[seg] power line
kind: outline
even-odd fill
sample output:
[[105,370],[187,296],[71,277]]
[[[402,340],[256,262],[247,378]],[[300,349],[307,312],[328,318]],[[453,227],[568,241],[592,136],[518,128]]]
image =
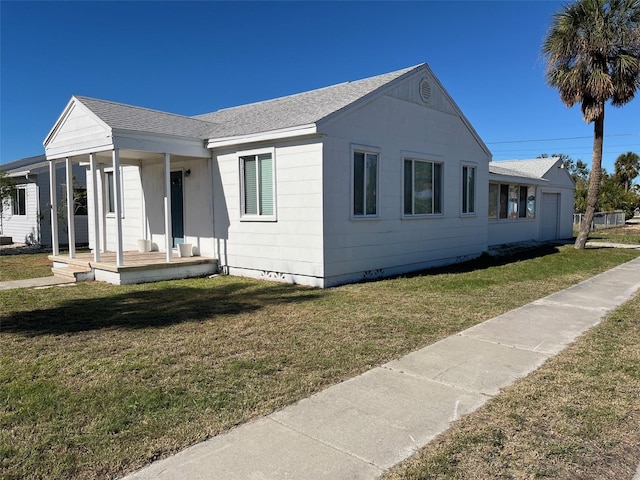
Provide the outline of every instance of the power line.
[[[594,137],[592,135],[590,136],[567,137],[561,138],[535,139],[529,140],[518,140],[506,141],[488,142],[484,142],[488,145],[519,143],[545,142],[554,141],[572,140],[585,139],[589,139]],[[636,136],[640,134],[640,133],[622,133],[620,134],[612,134],[604,135],[604,137]]]

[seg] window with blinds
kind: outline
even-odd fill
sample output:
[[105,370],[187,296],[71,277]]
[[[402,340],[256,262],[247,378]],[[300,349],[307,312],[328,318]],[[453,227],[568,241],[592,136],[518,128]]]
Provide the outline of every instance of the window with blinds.
[[240,157],[243,176],[243,216],[259,216],[270,217],[274,216],[275,209],[273,176],[273,159],[271,153],[251,155]]

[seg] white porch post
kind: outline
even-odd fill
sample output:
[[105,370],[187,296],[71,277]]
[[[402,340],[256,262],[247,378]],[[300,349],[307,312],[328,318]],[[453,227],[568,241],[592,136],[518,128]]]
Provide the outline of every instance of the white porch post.
[[100,230],[101,232],[100,223],[99,207],[98,203],[96,161],[94,153],[90,153],[90,163],[91,177],[92,197],[93,213],[94,233],[93,237],[94,249],[94,262],[100,262]]
[[170,154],[165,153],[164,172],[164,199],[165,221],[165,238],[166,260],[167,262],[171,262],[172,256],[172,230],[171,207],[171,195],[170,172]]
[[122,212],[121,193],[122,191],[120,167],[119,149],[114,149],[112,153],[113,159],[114,187],[115,202],[116,232],[116,266],[123,266],[124,263],[123,258],[122,221]]
[[99,176],[98,179],[100,191],[100,197],[98,205],[98,209],[100,229],[100,252],[107,252],[107,236],[105,204],[106,199],[105,182],[105,177],[104,164],[99,164],[98,171]]
[[50,160],[49,164],[50,182],[51,227],[52,243],[52,251],[53,255],[59,255],[59,242],[58,231],[57,208],[56,173],[55,160]]
[[66,171],[66,190],[67,212],[68,245],[69,251],[69,258],[75,258],[75,224],[73,186],[72,161],[70,157],[66,157],[65,161]]

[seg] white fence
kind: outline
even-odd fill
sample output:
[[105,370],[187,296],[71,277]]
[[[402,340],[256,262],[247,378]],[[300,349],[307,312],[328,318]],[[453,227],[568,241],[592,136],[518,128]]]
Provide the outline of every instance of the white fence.
[[[591,226],[591,230],[609,228],[625,225],[625,211],[620,210],[609,212],[595,212]],[[584,218],[584,214],[573,214],[573,224],[580,226]]]

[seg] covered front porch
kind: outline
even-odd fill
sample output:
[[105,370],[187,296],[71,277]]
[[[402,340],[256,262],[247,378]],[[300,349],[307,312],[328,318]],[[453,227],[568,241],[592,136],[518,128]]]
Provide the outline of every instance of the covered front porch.
[[[146,282],[205,275],[217,271],[213,226],[212,157],[202,138],[119,128],[119,122],[132,114],[128,110],[114,116],[114,110],[130,108],[123,105],[83,98],[73,98],[45,141],[45,148],[50,167],[52,241],[54,273],[58,275],[72,275],[77,279],[93,279],[118,284]],[[74,215],[71,170],[74,163],[88,164],[87,195],[90,253],[78,253],[75,249],[73,221]],[[69,253],[61,256],[59,248],[59,196],[64,207],[69,241]],[[162,121],[175,122],[173,118],[164,120],[162,112],[144,111],[137,114],[152,117],[148,123],[140,120],[140,125],[160,126]],[[56,165],[63,161],[66,167],[65,190],[61,195],[57,192]]]

